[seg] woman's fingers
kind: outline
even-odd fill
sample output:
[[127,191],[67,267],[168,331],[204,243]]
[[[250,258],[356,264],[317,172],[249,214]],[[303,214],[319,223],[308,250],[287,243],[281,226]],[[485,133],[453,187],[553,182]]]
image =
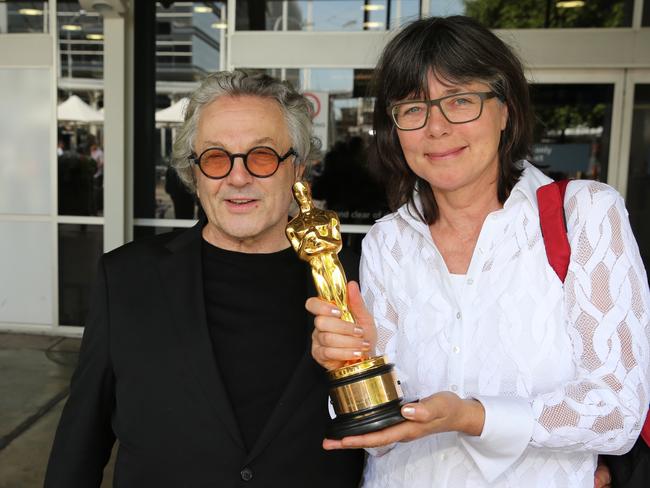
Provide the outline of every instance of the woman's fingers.
[[343,449],[343,446],[341,440],[327,439],[328,438],[324,439],[322,445],[325,450],[328,450]]
[[374,325],[374,321],[372,316],[368,311],[363,300],[358,283],[354,281],[350,281],[348,284],[348,302],[350,309],[355,319],[355,322],[364,326],[369,325]]
[[364,355],[370,348],[370,343],[362,338],[326,332],[321,332],[316,328],[313,333],[312,338],[312,351],[316,359],[345,361],[349,360],[358,359]]
[[611,487],[611,475],[609,469],[599,455],[597,468],[594,474],[594,488],[607,488]]
[[323,332],[319,331],[316,338],[320,346],[328,348],[337,348],[364,351],[368,351],[370,347],[370,343],[361,337],[345,335],[338,333]]
[[371,355],[374,355],[377,339],[377,333],[373,315],[368,311],[362,298],[359,286],[356,282],[352,281],[348,283],[348,300],[351,312],[355,319],[357,327],[363,329],[364,338],[370,343],[370,347]]
[[335,317],[321,315],[317,315],[314,320],[314,325],[319,332],[337,334],[360,338],[364,336],[364,329],[354,324]]
[[350,309],[357,323],[352,323],[341,319],[341,311],[334,305],[316,297],[309,298],[306,303],[306,309],[315,316],[314,323],[315,328],[312,337],[312,355],[319,364],[329,370],[343,366],[345,362],[364,358],[372,355],[375,347],[376,339],[376,333],[374,323],[363,302],[357,283],[351,281],[348,285],[348,301],[350,305]]
[[306,302],[306,309],[311,313],[316,316],[341,317],[341,311],[334,305],[328,302],[316,297],[310,297]]
[[407,421],[402,423],[377,431],[357,436],[352,436],[346,437],[340,440],[326,439],[323,442],[323,448],[327,450],[342,449],[376,448],[386,446],[398,442],[406,442],[422,436],[418,431],[422,428],[416,423]]

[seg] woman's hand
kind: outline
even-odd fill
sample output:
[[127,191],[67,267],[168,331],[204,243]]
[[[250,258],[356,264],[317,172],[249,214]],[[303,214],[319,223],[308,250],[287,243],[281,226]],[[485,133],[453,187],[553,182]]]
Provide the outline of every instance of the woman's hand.
[[342,320],[340,310],[330,303],[314,297],[308,299],[306,303],[307,310],[315,316],[314,323],[315,327],[312,336],[312,355],[319,364],[328,370],[336,369],[343,366],[347,361],[361,359],[374,354],[376,343],[376,330],[373,318],[364,305],[357,282],[352,281],[347,284],[347,292],[349,309],[355,319],[355,324]]
[[444,391],[437,393],[418,402],[404,405],[401,410],[402,414],[407,420],[401,423],[379,431],[357,436],[346,437],[340,440],[324,439],[323,444],[324,449],[371,448],[389,445],[396,442],[408,442],[435,433],[455,431],[477,436],[482,433],[485,417],[485,412],[481,403],[473,399],[462,399],[453,393]]
[[608,467],[600,456],[598,458],[598,464],[596,470],[594,474],[594,488],[609,488],[612,486],[611,483],[612,481],[610,471]]

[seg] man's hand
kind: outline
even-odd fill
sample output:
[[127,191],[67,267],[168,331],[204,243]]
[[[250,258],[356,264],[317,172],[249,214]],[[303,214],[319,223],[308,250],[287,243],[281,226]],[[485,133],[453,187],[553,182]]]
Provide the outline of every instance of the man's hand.
[[346,437],[340,440],[324,439],[323,444],[324,449],[374,448],[392,444],[396,442],[408,442],[432,434],[443,432],[456,431],[478,436],[482,432],[485,419],[485,413],[481,403],[473,399],[462,399],[452,392],[439,392],[416,403],[410,403],[403,406],[401,411],[406,421],[379,431],[357,436]]
[[306,303],[306,307],[309,312],[315,315],[314,323],[315,327],[312,336],[312,355],[319,364],[328,370],[336,369],[343,366],[347,361],[359,359],[374,354],[376,343],[376,330],[373,318],[366,308],[357,283],[351,280],[347,287],[348,305],[356,323],[354,324],[341,319],[341,312],[336,306],[315,297],[309,298]]

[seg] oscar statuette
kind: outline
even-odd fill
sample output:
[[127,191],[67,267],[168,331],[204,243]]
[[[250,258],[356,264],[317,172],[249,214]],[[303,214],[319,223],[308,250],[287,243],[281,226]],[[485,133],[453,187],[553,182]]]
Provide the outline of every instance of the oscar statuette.
[[[328,429],[327,437],[334,439],[376,431],[403,421],[400,411],[403,397],[393,366],[384,355],[347,362],[343,367],[328,371],[330,397],[336,414]],[[289,222],[286,228],[287,237],[300,258],[309,263],[316,288],[320,298],[333,304],[340,310],[342,319],[354,323],[354,319],[347,304],[347,282],[343,268],[338,258],[342,245],[339,220],[335,212],[316,208],[313,204],[308,184],[304,182],[296,182],[293,187],[294,197],[300,209],[298,215]]]

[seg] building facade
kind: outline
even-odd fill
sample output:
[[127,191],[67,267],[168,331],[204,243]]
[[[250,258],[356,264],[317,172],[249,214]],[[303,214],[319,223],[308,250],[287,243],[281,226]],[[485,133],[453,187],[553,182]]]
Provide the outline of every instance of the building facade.
[[387,210],[380,191],[372,187],[364,194],[339,188],[367,179],[365,149],[372,135],[371,115],[374,101],[368,86],[379,53],[396,28],[416,18],[434,15],[468,14],[479,19],[515,48],[526,64],[537,120],[533,158],[552,175],[598,179],[615,187],[625,198],[646,267],[650,260],[650,0],[615,0],[495,2],[488,0],[257,0],[201,2],[93,0],[32,2],[0,0],[0,292],[0,330],[80,336],[98,256],[132,239],[192,225],[199,211],[168,170],[171,144],[182,113],[184,98],[206,73],[221,69],[242,68],[265,71],[289,81],[307,93],[314,104],[316,133],[323,142],[323,154],[312,174],[315,197],[340,213],[349,244],[354,246],[373,221]]

